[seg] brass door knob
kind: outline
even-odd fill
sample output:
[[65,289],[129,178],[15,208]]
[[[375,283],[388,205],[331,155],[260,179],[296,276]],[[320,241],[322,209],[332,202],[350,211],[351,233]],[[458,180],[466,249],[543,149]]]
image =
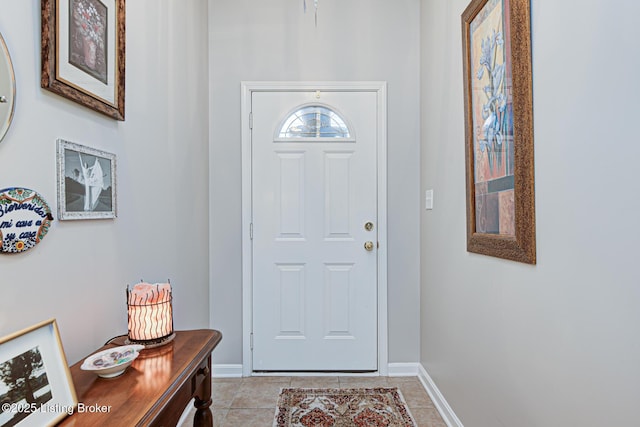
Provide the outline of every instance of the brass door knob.
[[370,251],[372,251],[374,247],[374,245],[372,241],[366,241],[364,245],[365,250]]

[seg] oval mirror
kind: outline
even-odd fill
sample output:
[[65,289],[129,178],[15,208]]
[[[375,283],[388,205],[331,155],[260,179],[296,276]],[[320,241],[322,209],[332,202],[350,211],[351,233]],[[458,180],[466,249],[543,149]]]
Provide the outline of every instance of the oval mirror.
[[0,142],[2,141],[11,123],[14,111],[15,89],[15,77],[9,53],[2,35],[0,33]]

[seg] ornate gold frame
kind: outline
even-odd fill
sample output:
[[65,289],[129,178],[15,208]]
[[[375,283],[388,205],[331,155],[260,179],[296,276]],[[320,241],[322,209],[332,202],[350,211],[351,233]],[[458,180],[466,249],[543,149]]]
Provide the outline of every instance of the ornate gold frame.
[[[533,126],[530,19],[530,0],[498,0],[503,8],[502,20],[505,38],[497,41],[509,45],[511,54],[505,48],[505,69],[511,72],[505,78],[511,85],[505,93],[510,93],[512,101],[512,131],[513,212],[512,229],[509,233],[491,232],[482,232],[477,229],[477,213],[482,203],[476,196],[476,155],[479,151],[475,136],[484,130],[477,123],[474,128],[473,113],[478,111],[478,105],[473,105],[473,79],[479,75],[474,73],[471,55],[475,45],[477,51],[478,41],[471,30],[472,23],[483,11],[488,4],[495,5],[497,0],[472,0],[461,16],[462,26],[464,80],[464,96],[466,148],[467,240],[467,251],[532,264],[536,263]],[[498,208],[498,216],[503,215]]]

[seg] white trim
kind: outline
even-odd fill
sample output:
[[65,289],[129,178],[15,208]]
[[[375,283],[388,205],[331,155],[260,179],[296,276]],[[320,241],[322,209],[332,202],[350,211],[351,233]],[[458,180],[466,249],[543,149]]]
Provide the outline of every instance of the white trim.
[[387,82],[380,82],[376,84],[378,93],[377,99],[378,105],[378,145],[377,149],[378,167],[377,175],[378,179],[377,185],[378,195],[378,259],[378,361],[379,373],[384,376],[388,375],[388,314],[387,283],[387,169]]
[[251,149],[251,130],[249,126],[249,115],[251,111],[251,102],[252,90],[247,84],[241,83],[241,125],[242,179],[242,305],[243,333],[242,342],[243,376],[250,376],[252,372],[251,337],[252,313],[252,266],[253,262],[250,229],[252,221],[252,203],[251,190],[252,186]]
[[251,353],[252,311],[252,245],[249,232],[252,216],[251,193],[251,130],[249,126],[249,115],[251,111],[251,97],[253,92],[304,91],[308,90],[377,92],[377,144],[378,236],[379,247],[377,252],[378,264],[378,375],[388,375],[388,312],[387,289],[387,83],[378,81],[360,82],[249,82],[241,82],[242,203],[242,277],[243,341],[242,372],[245,377],[253,374]]
[[212,378],[239,378],[243,376],[243,368],[241,364],[213,364],[212,367]]
[[447,425],[449,427],[464,427],[462,423],[458,418],[426,370],[422,364],[419,364],[418,377],[429,395],[436,408]]
[[252,376],[257,377],[380,377],[380,374],[377,372],[366,372],[362,373],[342,372],[290,372],[256,372],[252,373]]
[[179,426],[185,425],[189,425],[191,424],[187,424],[187,420],[191,420],[193,419],[192,410],[195,411],[194,403],[191,403],[196,399],[191,399],[189,404],[185,407],[181,416],[176,425]]
[[388,363],[388,376],[391,377],[418,376],[419,370],[419,363]]

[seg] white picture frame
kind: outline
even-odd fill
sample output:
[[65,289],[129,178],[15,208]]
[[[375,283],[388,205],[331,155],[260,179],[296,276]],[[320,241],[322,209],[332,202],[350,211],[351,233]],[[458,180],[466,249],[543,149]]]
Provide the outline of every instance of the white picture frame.
[[117,218],[116,187],[116,155],[111,153],[85,146],[62,139],[57,139],[57,196],[58,220],[103,219]]

